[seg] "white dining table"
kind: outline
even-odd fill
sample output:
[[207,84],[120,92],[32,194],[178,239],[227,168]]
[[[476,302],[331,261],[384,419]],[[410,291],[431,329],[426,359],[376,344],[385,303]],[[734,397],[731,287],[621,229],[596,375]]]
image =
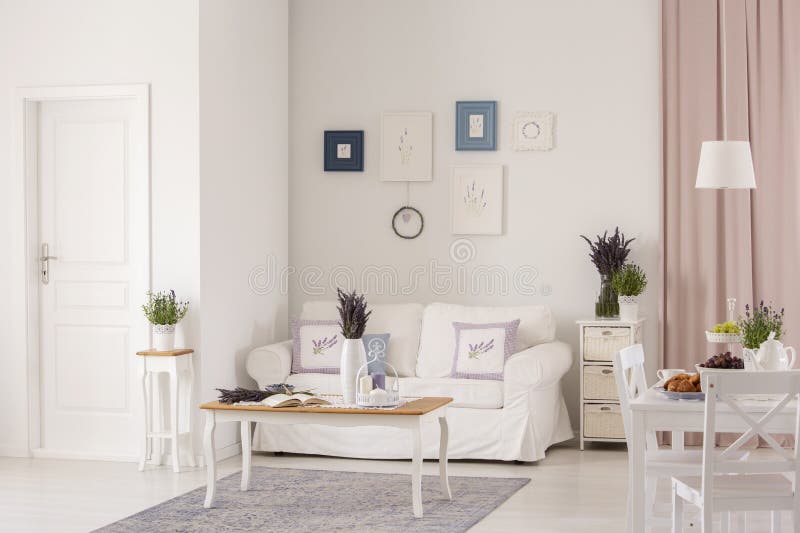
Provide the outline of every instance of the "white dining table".
[[[703,432],[705,402],[701,400],[676,400],[668,398],[662,393],[651,388],[631,402],[631,440],[629,452],[629,479],[630,509],[628,523],[628,533],[641,533],[645,531],[646,504],[645,491],[645,459],[646,453],[645,436],[650,431]],[[721,432],[742,433],[748,429],[746,422],[725,404],[717,404],[716,427]],[[773,433],[794,433],[796,401],[792,400],[765,425],[767,430]],[[750,399],[739,401],[740,408],[757,420],[777,404],[778,400]]]

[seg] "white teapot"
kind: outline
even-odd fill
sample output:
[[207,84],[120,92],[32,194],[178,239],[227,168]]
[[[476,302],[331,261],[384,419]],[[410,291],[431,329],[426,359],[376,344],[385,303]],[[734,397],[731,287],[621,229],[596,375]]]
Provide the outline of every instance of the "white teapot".
[[779,341],[775,339],[775,332],[771,332],[767,340],[760,345],[758,352],[744,347],[743,353],[746,361],[750,362],[754,370],[761,371],[773,371],[793,369],[796,362],[796,353],[793,347],[786,347]]

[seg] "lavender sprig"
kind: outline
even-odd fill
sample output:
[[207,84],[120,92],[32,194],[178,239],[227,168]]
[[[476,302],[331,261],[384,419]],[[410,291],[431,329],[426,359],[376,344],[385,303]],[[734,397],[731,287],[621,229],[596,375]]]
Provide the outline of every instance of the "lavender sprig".
[[[262,390],[254,390],[237,387],[233,390],[221,389],[216,389],[219,393],[219,402],[226,404],[232,404],[242,402],[260,402],[269,397],[278,394],[285,394],[290,395],[294,393],[294,386],[286,383],[272,384],[267,386]],[[312,394],[312,391],[299,391],[298,394]]]
[[484,354],[488,352],[494,348],[494,340],[493,338],[488,341],[482,341],[479,343],[472,343],[468,344],[468,357],[471,359],[478,359],[480,355]]

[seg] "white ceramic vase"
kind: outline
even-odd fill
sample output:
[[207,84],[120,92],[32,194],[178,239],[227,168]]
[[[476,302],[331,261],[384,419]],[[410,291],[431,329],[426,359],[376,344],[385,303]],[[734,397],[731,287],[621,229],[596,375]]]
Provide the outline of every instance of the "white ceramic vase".
[[174,349],[175,343],[175,324],[167,324],[165,325],[153,324],[153,342],[155,350],[160,351],[169,351]]
[[362,339],[345,339],[341,354],[340,375],[341,384],[343,399],[344,403],[351,404],[356,403],[356,376],[360,367],[366,364],[366,354]]
[[618,296],[619,310],[619,320],[627,322],[633,322],[638,320],[638,296]]

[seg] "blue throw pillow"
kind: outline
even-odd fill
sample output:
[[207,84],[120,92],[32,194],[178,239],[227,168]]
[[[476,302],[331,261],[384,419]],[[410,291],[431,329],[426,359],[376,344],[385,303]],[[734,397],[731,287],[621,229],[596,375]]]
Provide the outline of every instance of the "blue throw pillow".
[[366,353],[367,361],[370,361],[377,356],[377,360],[368,363],[368,373],[372,375],[376,374],[385,375],[385,367],[384,362],[388,356],[390,333],[384,333],[382,334],[364,334],[362,337]]

